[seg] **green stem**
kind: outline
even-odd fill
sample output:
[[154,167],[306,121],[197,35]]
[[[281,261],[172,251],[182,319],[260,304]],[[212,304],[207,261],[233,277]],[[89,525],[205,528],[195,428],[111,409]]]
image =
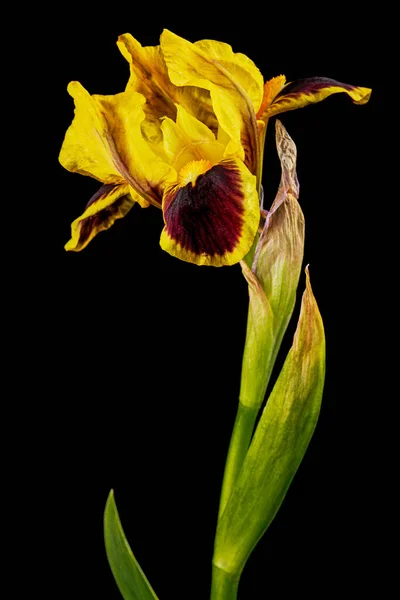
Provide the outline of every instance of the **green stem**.
[[251,439],[258,411],[257,407],[246,407],[240,401],[228,451],[221,492],[218,518],[219,520],[225,508],[231,492],[239,474],[247,452]]
[[231,574],[221,569],[213,564],[212,573],[212,586],[210,600],[237,600],[238,583],[238,579]]

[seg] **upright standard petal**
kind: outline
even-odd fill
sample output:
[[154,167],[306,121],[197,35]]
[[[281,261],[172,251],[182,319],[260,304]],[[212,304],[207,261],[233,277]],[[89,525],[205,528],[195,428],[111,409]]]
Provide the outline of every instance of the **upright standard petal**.
[[130,65],[130,77],[126,89],[143,94],[147,101],[145,107],[147,128],[146,132],[151,139],[161,141],[160,123],[159,119],[164,116],[175,120],[176,114],[176,104],[182,105],[187,111],[216,132],[218,126],[216,118],[212,108],[211,100],[209,91],[189,86],[181,87],[176,86],[170,79],[162,51],[160,46],[143,46],[130,34],[124,34],[119,37],[117,44],[119,49]]
[[169,253],[183,260],[200,265],[222,266],[235,264],[240,261],[250,248],[257,230],[260,216],[256,179],[239,159],[228,159],[214,166],[206,160],[190,162],[180,171],[180,182],[166,189],[163,200],[163,212],[165,224],[160,241],[161,247]]
[[94,237],[100,232],[108,229],[113,225],[116,220],[125,216],[133,206],[135,202],[131,195],[130,191],[134,194],[133,190],[126,184],[105,184],[92,197],[89,201],[83,214],[74,221],[71,226],[71,238],[65,246],[65,250],[78,252],[85,248]]
[[324,77],[312,77],[303,79],[289,83],[282,88],[275,98],[265,109],[259,118],[265,120],[274,115],[306,106],[323,100],[332,94],[341,93],[346,93],[352,100],[356,104],[364,104],[368,102],[371,95],[372,90],[368,88],[355,86]]
[[145,116],[153,115],[156,120],[163,116],[167,116],[174,119],[176,114],[175,102],[176,88],[169,79],[167,70],[160,46],[151,46],[143,47],[130,33],[119,36],[117,44],[120,51],[129,64],[130,68],[130,77],[126,89],[128,91],[135,91],[140,93],[146,98],[147,102],[146,109],[149,114]]
[[220,126],[229,137],[230,141],[226,148],[225,156],[236,156],[244,161],[252,173],[256,172],[260,155],[256,114],[261,104],[263,93],[263,82],[261,74],[250,59],[241,54],[234,54],[229,45],[209,40],[204,40],[193,44],[165,29],[161,36],[161,45],[171,81],[178,86],[196,86],[210,91],[213,107]]
[[77,82],[72,82],[68,87],[68,91],[75,101],[75,117],[72,124],[68,130],[60,154],[60,162],[68,170],[91,176],[106,184],[129,184],[138,195],[138,202],[145,206],[149,203],[160,206],[164,186],[173,171],[150,147],[143,137],[141,127],[145,117],[143,109],[145,99],[141,94],[134,92],[126,92],[112,96],[91,95]]

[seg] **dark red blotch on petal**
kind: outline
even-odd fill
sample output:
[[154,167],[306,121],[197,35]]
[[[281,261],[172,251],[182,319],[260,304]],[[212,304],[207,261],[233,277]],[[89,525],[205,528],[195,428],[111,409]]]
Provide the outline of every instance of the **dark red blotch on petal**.
[[334,86],[343,88],[346,90],[353,90],[356,86],[339,82],[330,78],[320,77],[314,77],[310,78],[306,78],[294,81],[286,85],[281,91],[275,99],[275,101],[281,97],[289,94],[304,93],[312,93],[325,88]]
[[217,255],[221,256],[228,252],[232,252],[238,244],[241,235],[244,211],[243,203],[244,199],[242,190],[240,173],[234,165],[220,165],[215,166],[197,178],[194,186],[190,183],[181,188],[173,188],[171,192],[167,193],[164,200],[164,215],[168,234],[184,249],[198,255],[205,254],[212,256]]
[[114,189],[118,187],[118,184],[103,184],[97,191],[90,199],[87,204],[85,208],[87,209],[89,206],[98,201],[104,198]]
[[114,202],[113,204],[93,215],[82,220],[80,224],[79,245],[85,244],[94,229],[97,232],[107,229],[117,213],[119,213],[123,206],[125,201],[125,197],[121,197]]
[[[83,219],[79,224],[79,246],[83,246],[90,237],[93,231],[99,232],[108,228],[110,224],[123,208],[125,201],[125,196],[122,196],[105,208],[94,214]],[[87,204],[86,209],[93,204],[103,199],[112,192],[113,189],[118,187],[118,184],[104,184],[91,198]]]

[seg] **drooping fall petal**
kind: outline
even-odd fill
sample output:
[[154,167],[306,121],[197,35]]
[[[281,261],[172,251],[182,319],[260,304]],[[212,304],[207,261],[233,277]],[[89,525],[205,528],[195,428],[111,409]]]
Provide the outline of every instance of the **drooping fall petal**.
[[83,214],[74,221],[71,226],[71,238],[64,248],[69,251],[79,251],[85,248],[89,243],[98,233],[111,227],[117,219],[124,217],[129,211],[135,203],[130,192],[135,192],[126,184],[107,184],[102,186],[90,200]]
[[210,91],[213,107],[220,126],[229,137],[230,141],[226,148],[225,156],[236,156],[245,161],[251,172],[255,173],[260,153],[256,115],[263,97],[263,77],[251,60],[241,54],[234,54],[231,47],[227,44],[210,40],[204,40],[193,44],[165,29],[160,39],[162,49],[171,81],[178,86],[196,86]]
[[322,320],[311,287],[308,272],[306,269],[306,289],[303,295],[301,311],[293,343],[280,374],[264,409],[238,478],[230,496],[218,525],[213,563],[218,568],[239,577],[248,557],[274,518],[284,498],[292,480],[302,460],[317,423],[321,403],[325,373],[325,338]]
[[77,82],[71,82],[68,87],[68,91],[75,101],[75,117],[66,134],[59,158],[62,165],[68,170],[93,177],[106,184],[115,184],[128,183],[139,196],[138,201],[145,206],[151,203],[160,206],[163,190],[163,185],[167,182],[172,170],[150,147],[143,137],[141,130],[141,125],[145,118],[143,107],[145,99],[141,94],[134,92],[125,92],[112,96],[91,95]]
[[364,104],[368,102],[371,95],[371,89],[339,82],[335,80],[323,77],[312,77],[288,83],[281,90],[269,106],[267,106],[259,118],[264,120],[274,115],[306,106],[323,100],[332,94],[341,93],[347,94],[355,104]]
[[240,261],[250,248],[259,223],[260,213],[255,178],[239,159],[228,159],[214,166],[206,161],[192,161],[180,173],[180,182],[166,189],[163,200],[163,212],[165,224],[160,241],[161,247],[171,254],[183,260],[200,265],[222,266],[234,264]]

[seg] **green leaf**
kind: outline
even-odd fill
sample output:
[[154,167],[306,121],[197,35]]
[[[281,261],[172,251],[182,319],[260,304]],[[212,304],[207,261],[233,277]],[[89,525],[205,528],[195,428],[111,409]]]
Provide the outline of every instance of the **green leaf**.
[[232,575],[239,575],[253,549],[272,521],[282,502],[293,478],[302,460],[317,423],[322,396],[325,373],[325,338],[322,320],[312,291],[307,268],[306,273],[307,280],[306,289],[303,295],[301,311],[293,343],[280,374],[262,414],[239,475],[218,525],[213,563],[217,567]]
[[125,536],[119,517],[114,498],[113,490],[111,490],[107,500],[104,517],[104,534],[106,551],[109,563],[115,579],[124,600],[158,600],[156,596],[133,554]]

